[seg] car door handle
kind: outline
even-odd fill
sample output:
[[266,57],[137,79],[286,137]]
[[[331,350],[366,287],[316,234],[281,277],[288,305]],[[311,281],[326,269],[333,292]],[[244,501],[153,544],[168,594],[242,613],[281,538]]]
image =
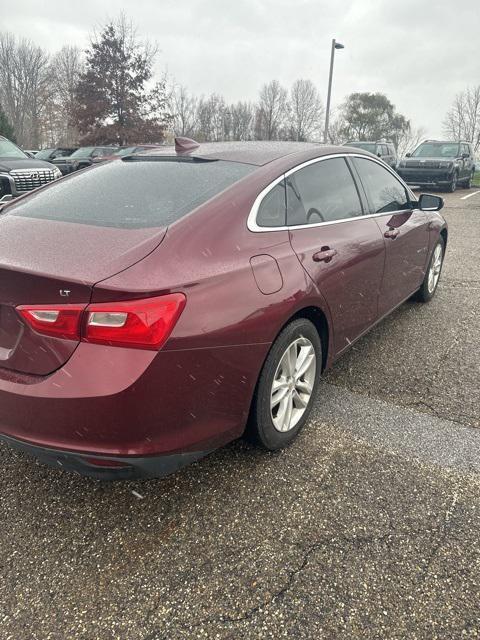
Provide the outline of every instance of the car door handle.
[[326,247],[322,247],[320,251],[316,252],[312,257],[315,262],[330,262],[335,255],[337,255],[337,249],[332,249],[326,245]]
[[399,235],[399,230],[397,229],[389,229],[384,233],[384,237],[387,238],[389,238],[393,240]]

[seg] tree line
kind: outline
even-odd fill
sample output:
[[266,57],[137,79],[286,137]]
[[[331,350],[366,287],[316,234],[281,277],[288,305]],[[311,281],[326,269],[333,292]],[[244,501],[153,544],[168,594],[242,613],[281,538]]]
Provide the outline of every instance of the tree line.
[[[191,137],[201,141],[246,140],[290,140],[305,141],[321,139],[325,113],[319,90],[310,79],[298,78],[288,89],[275,79],[262,85],[256,101],[227,102],[221,94],[195,96],[184,86],[165,77],[155,80],[153,70],[158,51],[157,45],[140,39],[133,24],[123,15],[91,35],[89,47],[85,52],[69,44],[52,56],[30,41],[0,32],[0,133],[17,141],[24,149],[63,145],[93,144],[147,142],[161,143],[169,133]],[[414,126],[401,114],[384,94],[365,92],[348,95],[331,116],[329,142],[336,144],[350,140],[392,140],[401,155],[417,145],[425,136],[425,130]],[[472,141],[477,151],[480,147],[480,86],[467,89],[456,96],[444,122],[444,133],[448,138]]]

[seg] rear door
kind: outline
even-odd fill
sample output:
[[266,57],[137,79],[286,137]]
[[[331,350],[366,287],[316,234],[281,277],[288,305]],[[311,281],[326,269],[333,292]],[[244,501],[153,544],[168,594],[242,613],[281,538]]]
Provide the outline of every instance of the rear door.
[[316,160],[288,173],[286,179],[287,209],[287,219],[292,247],[305,270],[316,284],[328,303],[333,323],[333,337],[336,355],[342,351],[378,319],[378,297],[383,275],[385,247],[382,236],[374,219],[365,217],[361,200],[350,170],[344,157],[336,157]]
[[429,246],[428,216],[423,212],[415,208],[410,193],[395,175],[378,162],[366,158],[354,157],[353,163],[366,193],[370,211],[384,239],[386,253],[385,266],[379,302],[379,313],[383,316],[417,290],[424,278]]

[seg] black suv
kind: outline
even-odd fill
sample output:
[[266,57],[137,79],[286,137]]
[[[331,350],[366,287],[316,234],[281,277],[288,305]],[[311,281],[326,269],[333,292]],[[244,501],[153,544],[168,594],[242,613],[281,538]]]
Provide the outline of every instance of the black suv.
[[0,204],[12,198],[23,194],[27,192],[50,182],[62,176],[61,172],[52,164],[36,158],[32,158],[5,137],[0,136]]
[[70,156],[73,153],[79,148],[77,147],[58,147],[56,148],[51,148],[43,149],[37,152],[34,157],[38,159],[45,160],[51,162],[58,158]]
[[407,184],[421,187],[446,188],[449,192],[454,192],[459,184],[470,189],[475,170],[475,164],[472,144],[461,141],[456,142],[448,141],[427,140],[419,145],[410,155],[410,153],[399,163],[398,172]]
[[92,165],[102,161],[113,154],[118,148],[117,146],[93,146],[89,147],[81,147],[69,156],[56,158],[52,162],[59,168],[63,175],[71,173],[75,171]]
[[382,159],[387,164],[395,170],[397,166],[397,155],[395,147],[393,143],[381,140],[373,142],[367,141],[350,141],[344,144],[344,146],[354,147],[371,153]]

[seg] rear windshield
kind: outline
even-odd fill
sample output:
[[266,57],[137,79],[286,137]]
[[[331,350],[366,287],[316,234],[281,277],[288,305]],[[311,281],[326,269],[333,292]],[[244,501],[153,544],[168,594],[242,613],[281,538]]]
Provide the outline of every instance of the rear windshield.
[[257,167],[246,164],[218,160],[208,161],[190,159],[181,161],[175,158],[137,161],[120,160],[100,165],[86,171],[77,173],[29,196],[22,201],[9,205],[6,214],[41,219],[55,220],[108,227],[133,228],[163,227],[179,219],[201,204],[253,171]]

